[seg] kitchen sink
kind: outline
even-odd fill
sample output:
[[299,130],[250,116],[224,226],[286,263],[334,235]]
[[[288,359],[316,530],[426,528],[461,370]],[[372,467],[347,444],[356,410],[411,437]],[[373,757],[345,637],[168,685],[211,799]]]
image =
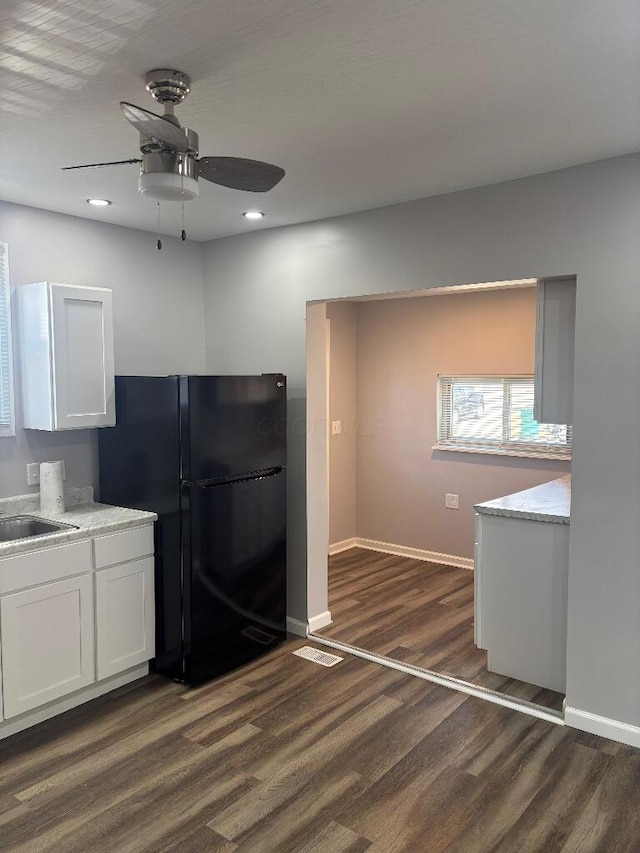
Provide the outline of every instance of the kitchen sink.
[[49,535],[69,530],[78,529],[76,526],[47,520],[27,515],[19,515],[4,518],[0,517],[0,543],[25,539],[37,536]]

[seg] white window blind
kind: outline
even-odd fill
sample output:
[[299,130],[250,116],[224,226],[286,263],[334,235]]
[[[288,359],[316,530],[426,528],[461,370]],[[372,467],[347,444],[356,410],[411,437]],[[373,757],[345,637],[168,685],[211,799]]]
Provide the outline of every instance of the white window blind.
[[437,448],[513,455],[555,457],[569,459],[571,455],[571,428],[567,426],[538,423],[533,417],[534,381],[532,376],[476,376],[456,377],[438,376],[438,439]]
[[10,314],[10,298],[8,248],[6,244],[0,242],[0,436],[14,435],[13,389]]

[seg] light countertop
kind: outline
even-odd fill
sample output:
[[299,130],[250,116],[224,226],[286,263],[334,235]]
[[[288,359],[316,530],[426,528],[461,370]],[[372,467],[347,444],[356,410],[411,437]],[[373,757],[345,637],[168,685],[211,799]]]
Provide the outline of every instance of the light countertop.
[[511,517],[565,524],[570,524],[571,484],[571,475],[566,476],[523,491],[479,504],[475,506],[477,512],[483,514]]
[[74,541],[124,530],[153,522],[158,518],[155,513],[97,503],[93,502],[93,490],[89,487],[82,489],[71,489],[64,492],[67,511],[59,515],[45,515],[39,511],[39,496],[35,494],[0,499],[0,519],[14,515],[28,515],[56,522],[72,525],[78,529],[64,530],[56,533],[8,542],[0,542],[0,558],[12,555],[68,543]]

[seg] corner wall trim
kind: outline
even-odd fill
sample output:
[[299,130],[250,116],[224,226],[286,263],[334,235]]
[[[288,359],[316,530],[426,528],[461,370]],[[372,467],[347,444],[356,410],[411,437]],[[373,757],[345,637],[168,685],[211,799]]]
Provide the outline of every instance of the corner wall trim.
[[325,611],[325,612],[309,618],[308,625],[308,631],[309,633],[320,629],[329,625],[332,623],[332,619],[330,611]]
[[291,617],[287,617],[286,622],[286,627],[288,632],[297,636],[306,637],[308,632],[308,623]]
[[328,551],[329,557],[334,555],[358,546],[358,541],[357,537],[352,537],[352,538],[340,541],[330,545]]
[[291,617],[287,617],[286,624],[287,631],[292,634],[306,638],[309,633],[327,626],[332,623],[332,619],[330,611],[326,611],[310,618],[308,622],[302,621]]
[[570,706],[565,706],[565,725],[593,734],[623,743],[635,747],[640,747],[640,727],[584,711]]
[[365,549],[397,556],[402,556],[424,561],[447,565],[462,568],[473,569],[474,565],[474,558],[468,558],[420,549],[373,540],[361,538],[356,538],[353,547],[359,547]]

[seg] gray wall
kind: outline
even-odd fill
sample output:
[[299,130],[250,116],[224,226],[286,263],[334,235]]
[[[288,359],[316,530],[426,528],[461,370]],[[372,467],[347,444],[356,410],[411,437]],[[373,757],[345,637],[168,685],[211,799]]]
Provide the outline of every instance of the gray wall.
[[343,542],[356,536],[356,459],[358,435],[365,427],[359,423],[357,416],[357,339],[358,305],[350,302],[335,302],[327,305],[326,312],[329,323],[329,422],[341,420],[342,433],[333,436],[329,425],[329,543]]
[[[474,375],[534,374],[535,347],[536,289],[530,288],[363,302],[358,304],[357,331],[357,404],[359,425],[357,448],[357,533],[358,537],[473,559],[475,536],[474,504],[518,491],[561,476],[571,470],[568,462],[471,454],[431,450],[436,441],[437,375]],[[445,492],[459,495],[459,510],[445,509]]]
[[[204,325],[202,315],[202,245],[163,237],[163,251],[157,252],[154,236],[148,233],[11,204],[0,203],[0,240],[9,244],[11,289],[25,283],[45,280],[112,288],[113,292],[116,373],[154,374],[204,371]],[[65,460],[68,485],[97,485],[96,431],[86,430],[49,433],[21,429],[20,383],[19,362],[16,357],[16,437],[0,438],[0,497],[37,491],[26,486],[26,465],[27,461]],[[19,331],[14,324],[14,349],[17,354]]]
[[[305,410],[305,304],[307,300],[476,282],[577,274],[577,291],[574,444],[568,630],[568,704],[609,718],[640,724],[640,524],[640,393],[637,375],[640,362],[640,239],[640,155],[631,155],[525,179],[318,222],[220,240],[204,246],[207,369],[239,371],[282,370],[289,375],[292,416],[289,491],[293,506],[291,518],[290,615],[307,618],[304,493],[305,447],[299,420]],[[612,421],[618,430],[614,439],[606,440]],[[311,614],[317,612],[309,589]]]

